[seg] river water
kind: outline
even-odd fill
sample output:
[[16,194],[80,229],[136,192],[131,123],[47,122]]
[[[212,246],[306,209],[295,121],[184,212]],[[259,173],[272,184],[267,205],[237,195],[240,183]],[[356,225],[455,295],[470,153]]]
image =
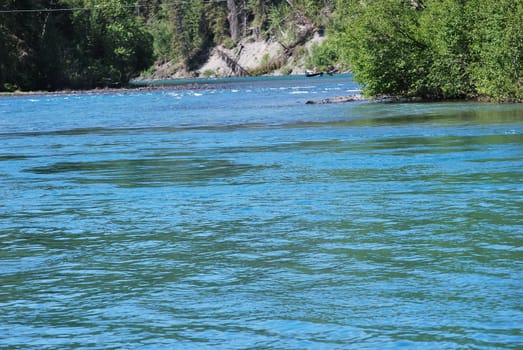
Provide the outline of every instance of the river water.
[[121,93],[38,95],[0,98],[0,348],[13,349],[522,349],[523,339],[523,105],[498,105],[471,103],[384,104],[364,102],[341,104],[306,105],[304,101],[357,93],[359,88],[348,74],[331,77],[238,79],[211,82],[196,89],[169,88]]

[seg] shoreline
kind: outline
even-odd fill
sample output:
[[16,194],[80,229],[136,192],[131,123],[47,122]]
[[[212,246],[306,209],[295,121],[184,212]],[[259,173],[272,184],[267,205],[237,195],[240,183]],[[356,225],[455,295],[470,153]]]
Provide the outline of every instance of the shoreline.
[[205,89],[204,84],[192,83],[194,84],[166,85],[159,86],[149,85],[140,85],[135,86],[129,85],[125,87],[117,88],[100,88],[80,90],[73,90],[75,89],[67,90],[45,91],[26,91],[4,92],[0,92],[0,98],[5,97],[41,96],[68,95],[86,95],[105,94],[120,93],[124,94],[129,93],[147,91],[159,91],[164,90],[168,91],[175,90],[186,90]]
[[[168,84],[161,84],[166,79],[138,80],[134,80],[135,83],[130,82],[126,85],[121,87],[112,87],[85,89],[67,89],[51,91],[40,90],[38,91],[26,91],[0,92],[0,98],[5,97],[30,96],[59,95],[80,95],[99,94],[122,93],[129,93],[147,91],[161,91],[200,90],[225,88],[224,85],[234,81],[234,79],[242,79],[242,77],[231,77],[209,78],[199,77],[201,78],[178,78],[170,79],[176,83]],[[272,77],[268,75],[267,77]]]
[[[200,90],[224,88],[222,82],[203,82],[204,77],[201,83],[193,81],[187,83],[171,84],[161,84],[155,85],[153,80],[150,84],[138,85],[129,84],[124,87],[112,88],[98,88],[82,90],[76,90],[36,91],[26,91],[0,92],[0,98],[32,96],[92,95],[113,94],[129,94],[138,92],[161,91]],[[494,104],[516,104],[523,103],[523,100],[513,99],[499,101],[483,96],[467,97],[456,99],[433,99],[421,97],[383,96],[366,97],[362,94],[337,96],[318,100],[308,100],[303,103],[312,105],[321,104],[329,104],[359,102],[384,103],[420,103],[443,102],[478,102]]]

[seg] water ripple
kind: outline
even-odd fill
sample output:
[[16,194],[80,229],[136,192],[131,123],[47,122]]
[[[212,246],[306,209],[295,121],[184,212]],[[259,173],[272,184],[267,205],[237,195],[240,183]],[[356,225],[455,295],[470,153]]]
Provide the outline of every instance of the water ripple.
[[[2,99],[2,108],[13,114],[0,120],[0,283],[0,347],[38,349],[72,348],[295,349],[441,349],[518,349],[523,341],[521,326],[523,201],[522,113],[519,105],[502,106],[458,103],[391,105],[368,104],[321,106],[301,106],[298,94],[281,93],[311,89],[318,95],[338,91],[328,81],[321,87],[299,85],[299,89],[243,86],[192,93],[153,92],[146,94],[38,97],[38,102]],[[217,102],[238,101],[237,109],[211,108]],[[246,94],[259,100],[239,99]],[[189,101],[199,106],[177,105]]]

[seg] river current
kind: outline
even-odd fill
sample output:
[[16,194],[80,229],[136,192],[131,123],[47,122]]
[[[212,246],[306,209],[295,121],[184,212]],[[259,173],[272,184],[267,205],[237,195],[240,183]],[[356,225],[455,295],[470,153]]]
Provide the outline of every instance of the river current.
[[307,105],[305,101],[358,93],[359,87],[348,74],[313,78],[297,77],[211,80],[197,88],[170,87],[162,89],[83,94],[48,94],[0,98],[0,349],[521,349],[523,345],[523,105],[503,105],[457,102],[392,104],[365,102]]

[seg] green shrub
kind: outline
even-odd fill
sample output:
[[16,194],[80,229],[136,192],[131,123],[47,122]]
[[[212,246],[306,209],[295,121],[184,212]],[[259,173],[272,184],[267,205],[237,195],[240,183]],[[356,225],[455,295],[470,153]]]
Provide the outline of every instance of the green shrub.
[[9,92],[14,92],[19,90],[19,88],[16,84],[8,83],[4,83],[3,86],[3,90]]
[[203,74],[204,77],[208,78],[214,76],[216,76],[216,72],[214,70],[210,69],[205,69],[207,70],[204,70],[202,74]]
[[[386,94],[416,96],[432,98],[460,98],[480,95],[499,100],[522,98],[523,74],[523,31],[521,26],[523,15],[523,3],[519,1],[505,0],[494,2],[487,0],[469,0],[409,1],[387,0],[374,1],[340,0],[338,6],[345,4],[333,26],[336,33],[333,40],[345,47],[339,52],[348,57],[354,69],[356,79],[363,84],[365,93],[372,95]],[[323,55],[319,53],[315,56],[318,61]]]

